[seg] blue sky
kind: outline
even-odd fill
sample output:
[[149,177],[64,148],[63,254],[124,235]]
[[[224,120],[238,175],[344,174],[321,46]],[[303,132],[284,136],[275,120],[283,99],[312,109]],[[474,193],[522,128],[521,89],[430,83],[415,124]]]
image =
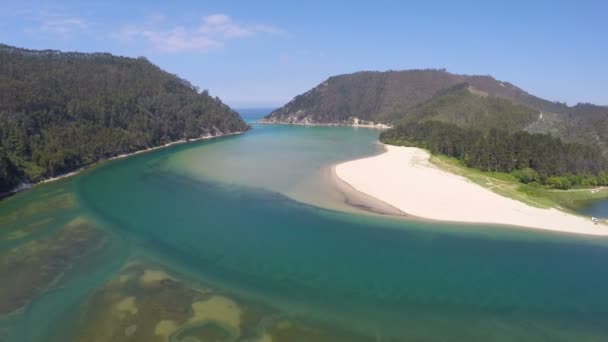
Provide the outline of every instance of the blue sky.
[[167,71],[177,74],[235,107],[277,107],[332,75],[365,70],[395,70],[417,68],[446,68],[451,72],[465,74],[487,74],[512,83],[538,96],[571,104],[584,101],[608,106],[608,1],[419,1],[165,1],[55,1],[41,2],[0,0],[0,43],[36,49],[46,48],[88,52],[101,51],[133,57],[144,56]]

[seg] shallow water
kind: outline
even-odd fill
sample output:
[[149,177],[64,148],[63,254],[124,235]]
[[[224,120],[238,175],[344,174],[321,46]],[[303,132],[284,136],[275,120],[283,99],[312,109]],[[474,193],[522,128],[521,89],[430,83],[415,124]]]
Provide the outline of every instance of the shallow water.
[[[197,286],[211,287],[240,303],[269,308],[264,320],[279,312],[282,317],[333,333],[331,340],[354,333],[368,340],[439,340],[443,341],[578,340],[603,341],[608,338],[607,239],[517,229],[464,225],[443,225],[321,209],[319,205],[341,210],[344,198],[320,176],[325,165],[377,153],[375,139],[379,131],[341,127],[259,126],[245,135],[192,143],[106,163],[77,177],[39,187],[0,202],[0,218],[5,219],[0,235],[0,254],[59,230],[74,218],[83,217],[105,234],[103,246],[77,260],[47,292],[36,296],[23,311],[0,320],[0,341],[43,341],[77,335],[79,329],[92,328],[87,319],[107,308],[92,305],[130,261],[145,261]],[[270,326],[267,331],[276,341],[286,340],[285,334]],[[31,223],[49,218],[54,220],[32,227]],[[30,226],[26,236],[13,234]],[[136,296],[138,289],[121,290]]]
[[576,208],[578,213],[588,216],[593,216],[602,219],[608,219],[608,199],[601,199],[603,200],[587,201],[578,203]]
[[344,204],[344,196],[332,183],[330,166],[337,162],[349,160],[364,156],[380,153],[382,148],[376,143],[379,131],[374,129],[339,127],[320,127],[273,125],[254,125],[254,130],[248,134],[248,139],[234,139],[221,142],[221,149],[212,144],[202,146],[171,155],[166,165],[170,172],[205,181],[220,182],[266,190],[283,194],[300,202],[338,210],[349,211],[354,209]]

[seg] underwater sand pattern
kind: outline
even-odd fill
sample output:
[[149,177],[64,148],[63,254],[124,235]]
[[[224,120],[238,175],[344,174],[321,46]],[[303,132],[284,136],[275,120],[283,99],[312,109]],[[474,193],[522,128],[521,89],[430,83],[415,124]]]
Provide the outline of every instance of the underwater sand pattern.
[[256,342],[307,341],[365,341],[363,337],[328,331],[311,325],[305,325],[285,316],[276,310],[256,303],[246,302],[224,293],[221,293],[207,287],[188,283],[154,265],[139,263],[130,263],[113,279],[91,297],[83,308],[81,320],[70,340],[77,342],[120,342],[124,341],[169,342],[243,341]]
[[11,314],[21,309],[33,299],[51,287],[62,275],[68,269],[82,257],[101,246],[103,242],[103,236],[100,231],[95,228],[93,224],[80,216],[69,222],[61,229],[41,239],[29,241],[14,248],[0,255],[0,311],[0,315]]

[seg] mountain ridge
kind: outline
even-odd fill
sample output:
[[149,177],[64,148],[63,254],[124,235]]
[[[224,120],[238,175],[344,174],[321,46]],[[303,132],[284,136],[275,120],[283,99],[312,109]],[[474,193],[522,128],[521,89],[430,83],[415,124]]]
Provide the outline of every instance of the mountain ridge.
[[[608,108],[601,106],[581,103],[574,106],[568,106],[562,103],[549,101],[533,95],[511,83],[498,80],[488,75],[463,75],[450,73],[443,69],[416,69],[399,71],[364,71],[348,74],[333,76],[306,92],[293,98],[290,102],[266,116],[261,122],[269,123],[351,124],[356,120],[370,123],[394,125],[405,119],[421,105],[427,104],[443,93],[455,87],[468,85],[468,90],[471,94],[510,101],[513,106],[523,106],[538,113],[535,120],[530,120],[524,130],[533,133],[549,134],[571,141],[589,144],[599,144],[604,151],[608,150]],[[503,111],[494,115],[510,115],[507,111]],[[477,102],[474,107],[484,107]],[[457,107],[459,103],[455,102],[450,105]],[[493,114],[489,107],[488,113]]]

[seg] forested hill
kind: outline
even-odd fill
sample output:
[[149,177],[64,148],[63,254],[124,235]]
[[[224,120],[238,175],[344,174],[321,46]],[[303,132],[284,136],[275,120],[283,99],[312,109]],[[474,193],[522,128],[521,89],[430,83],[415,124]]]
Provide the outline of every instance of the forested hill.
[[[271,123],[313,123],[348,124],[358,120],[393,125],[404,122],[424,121],[431,119],[457,124],[461,127],[486,128],[497,127],[508,121],[510,127],[534,133],[548,133],[566,140],[587,144],[599,145],[604,151],[608,150],[608,108],[589,104],[581,104],[571,107],[561,103],[548,101],[534,96],[507,82],[498,81],[490,76],[472,76],[452,74],[444,70],[418,70],[375,72],[361,72],[331,77],[306,93],[298,96],[284,106],[265,117],[264,121]],[[476,118],[482,118],[484,127],[480,127]]]
[[444,70],[426,69],[422,70],[375,72],[366,71],[331,77],[306,93],[297,96],[287,104],[271,113],[266,119],[284,122],[308,120],[312,122],[327,123],[347,122],[353,118],[377,122],[389,123],[401,119],[411,110],[456,86],[466,84],[480,96],[493,96],[511,100],[517,104],[527,105],[535,109],[554,112],[564,112],[568,106],[543,100],[533,96],[507,82],[500,82],[489,76],[472,76],[452,74]]
[[144,58],[126,58],[103,53],[88,54],[47,50],[35,51],[0,45],[0,193],[9,190],[20,182],[33,182],[67,172],[102,159],[179,140],[244,131],[250,128],[238,114],[206,91],[200,92],[188,82],[162,70]]

